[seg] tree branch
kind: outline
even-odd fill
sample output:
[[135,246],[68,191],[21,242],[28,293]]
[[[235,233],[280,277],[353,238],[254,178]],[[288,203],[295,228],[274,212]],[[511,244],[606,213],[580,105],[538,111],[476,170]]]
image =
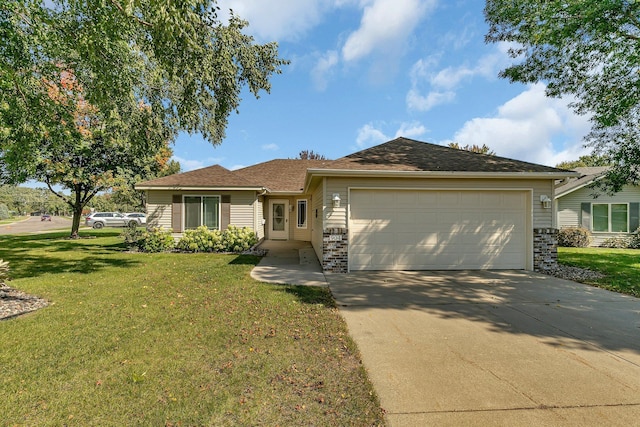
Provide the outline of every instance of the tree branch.
[[[124,8],[115,0],[111,0],[111,2],[119,11],[128,16],[124,10]],[[141,24],[148,27],[153,27],[153,25],[152,24],[137,17],[133,16],[133,18]]]

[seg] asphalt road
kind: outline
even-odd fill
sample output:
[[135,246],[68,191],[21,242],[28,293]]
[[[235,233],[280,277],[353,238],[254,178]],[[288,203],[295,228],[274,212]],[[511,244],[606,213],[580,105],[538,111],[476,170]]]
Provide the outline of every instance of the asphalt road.
[[0,235],[13,234],[18,234],[35,233],[56,230],[66,229],[71,230],[72,221],[68,218],[52,216],[50,221],[41,221],[40,216],[32,216],[25,220],[5,225],[0,225]]

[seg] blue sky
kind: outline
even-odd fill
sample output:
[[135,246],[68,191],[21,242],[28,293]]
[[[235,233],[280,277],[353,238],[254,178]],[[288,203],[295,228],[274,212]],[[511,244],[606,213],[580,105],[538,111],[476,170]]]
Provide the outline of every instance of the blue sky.
[[231,115],[225,141],[214,147],[197,135],[180,135],[174,146],[174,157],[181,163],[183,171],[216,164],[233,169],[277,158],[295,158],[302,149],[313,150],[332,159],[402,136],[444,145],[453,140],[461,144],[486,144],[501,156],[550,165],[586,154],[582,139],[589,129],[588,119],[575,115],[567,106],[571,99],[546,99],[543,84],[531,85],[512,84],[498,77],[498,72],[511,62],[504,44],[485,45],[484,38],[487,28],[483,14],[484,0],[219,0],[223,19],[229,8],[251,24],[246,30],[259,42],[278,41],[280,56],[292,62],[273,78],[271,94],[263,93],[258,101],[246,91],[238,113]]

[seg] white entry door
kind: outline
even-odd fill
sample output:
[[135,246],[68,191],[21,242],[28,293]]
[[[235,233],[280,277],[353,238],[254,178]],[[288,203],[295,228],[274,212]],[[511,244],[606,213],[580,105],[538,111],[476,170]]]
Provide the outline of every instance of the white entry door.
[[269,239],[276,240],[289,240],[289,201],[284,199],[281,200],[277,199],[273,199],[269,201],[269,214],[270,232]]

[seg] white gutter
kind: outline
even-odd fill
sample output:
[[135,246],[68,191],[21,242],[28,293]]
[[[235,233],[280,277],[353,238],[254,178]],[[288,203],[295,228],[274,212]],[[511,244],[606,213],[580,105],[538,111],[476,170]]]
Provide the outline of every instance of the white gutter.
[[457,178],[466,179],[503,179],[507,178],[512,179],[558,179],[570,177],[580,176],[579,173],[571,171],[565,172],[475,172],[453,171],[402,171],[380,170],[356,170],[334,169],[308,169],[305,181],[305,189],[307,189],[311,179],[314,175],[317,176],[365,177],[372,178],[376,177],[385,178],[404,178],[408,177],[419,178],[440,178],[453,179]]
[[137,190],[159,190],[182,191],[267,191],[267,189],[263,187],[200,187],[202,186],[194,187],[170,186],[137,186],[137,185],[133,187]]

